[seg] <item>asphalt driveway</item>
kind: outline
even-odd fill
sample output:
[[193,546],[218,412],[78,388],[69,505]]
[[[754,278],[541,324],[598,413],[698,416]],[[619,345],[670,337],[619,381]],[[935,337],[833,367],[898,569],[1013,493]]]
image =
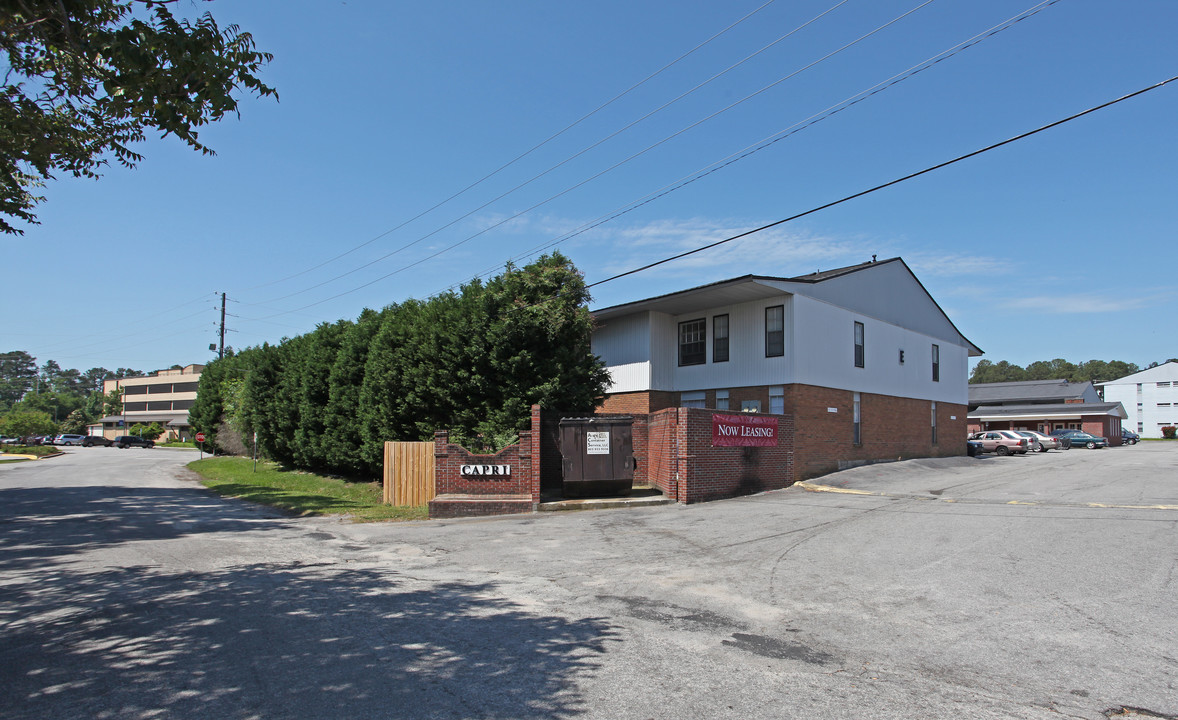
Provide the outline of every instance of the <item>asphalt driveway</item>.
[[184,475],[185,454],[81,447],[56,460],[0,466],[0,711],[5,717],[232,718],[424,717],[535,718],[1082,718],[1178,716],[1178,558],[1177,445],[1149,443],[1135,447],[1006,458],[961,458],[870,466],[821,478],[822,484],[874,494],[786,490],[711,504],[456,521],[355,525],[332,519],[295,519],[209,495]]

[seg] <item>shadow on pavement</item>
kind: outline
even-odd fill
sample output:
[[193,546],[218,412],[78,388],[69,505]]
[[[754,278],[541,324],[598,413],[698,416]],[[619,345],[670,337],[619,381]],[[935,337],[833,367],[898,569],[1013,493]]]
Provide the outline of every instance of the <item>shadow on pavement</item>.
[[[533,614],[499,597],[493,584],[453,583],[425,587],[394,572],[276,564],[258,564],[204,573],[164,573],[136,567],[81,575],[58,567],[0,586],[0,653],[0,704],[8,718],[86,717],[281,718],[306,717],[421,717],[545,718],[574,716],[585,711],[575,687],[577,678],[594,672],[616,630],[603,618],[576,620]],[[79,531],[70,541],[83,542],[88,535]]]
[[57,488],[19,488],[0,490],[0,571],[41,567],[47,559],[137,540],[157,540],[175,538],[196,533],[256,530],[266,527],[258,519],[278,517],[278,512],[228,502],[203,490],[178,488],[143,488],[108,486],[74,486]]

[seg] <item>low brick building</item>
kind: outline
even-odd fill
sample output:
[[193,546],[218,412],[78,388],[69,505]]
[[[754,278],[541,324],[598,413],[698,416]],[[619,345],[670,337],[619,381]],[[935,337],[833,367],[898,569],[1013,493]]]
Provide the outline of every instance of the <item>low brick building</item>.
[[1122,421],[1128,417],[1121,402],[1104,402],[1092,382],[1071,382],[1059,379],[1042,380],[970,384],[969,392],[968,431],[973,432],[988,430],[1032,430],[1047,434],[1059,429],[1073,429],[1108,438],[1110,445],[1121,445]]
[[876,460],[965,454],[968,359],[982,352],[959,331],[901,258],[895,258],[789,278],[749,275],[665,295],[595,310],[594,352],[604,359],[613,379],[601,413],[652,414],[671,407],[790,416],[792,420],[794,480]]

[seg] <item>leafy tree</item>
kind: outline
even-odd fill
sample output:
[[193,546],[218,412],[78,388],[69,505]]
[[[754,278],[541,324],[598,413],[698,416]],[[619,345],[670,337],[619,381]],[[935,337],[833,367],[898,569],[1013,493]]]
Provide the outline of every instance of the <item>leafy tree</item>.
[[1025,369],[1005,361],[994,363],[988,360],[979,361],[970,376],[969,383],[986,383],[1057,379],[1072,382],[1090,382],[1098,383],[1117,379],[1137,372],[1141,369],[1136,364],[1117,360],[1110,361],[1092,360],[1075,364],[1063,359],[1058,358],[1048,361],[1037,361],[1029,364]]
[[0,433],[10,436],[19,437],[25,437],[35,435],[46,435],[56,432],[57,426],[48,414],[39,410],[14,410],[0,418]]
[[21,399],[29,390],[33,388],[37,377],[37,368],[35,358],[23,351],[11,351],[0,355],[0,409],[7,408]]
[[346,330],[330,372],[328,383],[328,402],[322,413],[324,428],[323,442],[325,464],[346,475],[358,475],[369,470],[361,458],[362,435],[359,414],[359,401],[370,345],[391,310],[380,312],[366,308],[357,320]]
[[38,394],[29,394],[20,402],[14,405],[14,409],[43,411],[56,422],[64,421],[73,411],[81,409],[85,402],[84,396],[51,392],[43,392]]
[[238,454],[245,449],[241,439],[248,435],[250,430],[243,400],[244,381],[260,349],[248,349],[240,353],[228,353],[205,366],[200,378],[196,400],[189,412],[189,419],[194,429],[206,433],[206,448]]
[[[242,88],[260,97],[277,94],[257,78],[257,73],[273,56],[256,51],[251,36],[232,25],[222,30],[210,14],[204,13],[194,22],[174,17],[168,7],[172,0],[23,0],[6,4],[0,23],[0,47],[11,65],[0,93],[0,215],[35,224],[34,206],[45,199],[34,194],[56,171],[94,179],[111,154],[122,166],[133,167],[141,158],[130,146],[144,139],[148,130],[174,135],[194,149],[209,155],[213,152],[198,139],[197,128],[239,111],[235,92]],[[23,233],[0,216],[0,232]]]
[[80,381],[80,385],[87,391],[101,393],[105,379],[114,379],[114,373],[105,368],[97,367],[88,370],[81,374]]
[[108,416],[119,415],[123,413],[122,398],[125,389],[120,387],[116,387],[103,396],[103,413]]
[[115,379],[133,378],[146,376],[146,372],[128,368],[118,368],[113,375]]
[[975,367],[969,379],[969,383],[987,383],[1023,381],[1028,379],[1026,370],[1020,366],[1004,361],[994,363],[988,360],[981,360]]
[[157,422],[152,422],[148,424],[137,423],[130,428],[130,433],[135,436],[141,437],[145,439],[154,441],[164,434],[164,428]]
[[300,358],[303,370],[298,396],[298,414],[300,421],[295,431],[293,453],[294,460],[299,466],[317,470],[329,468],[327,458],[325,410],[330,400],[330,375],[343,340],[353,323],[341,320],[333,324],[324,323],[319,325],[315,331],[305,337],[307,341]]
[[60,425],[60,429],[62,433],[77,434],[86,434],[87,425],[92,421],[92,417],[88,415],[82,407],[70,413]]

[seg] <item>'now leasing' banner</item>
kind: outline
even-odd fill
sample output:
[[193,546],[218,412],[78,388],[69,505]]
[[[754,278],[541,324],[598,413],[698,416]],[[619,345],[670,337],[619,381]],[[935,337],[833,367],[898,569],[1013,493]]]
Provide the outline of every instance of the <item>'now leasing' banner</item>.
[[713,414],[713,446],[776,446],[778,442],[778,419],[754,414],[734,415]]

